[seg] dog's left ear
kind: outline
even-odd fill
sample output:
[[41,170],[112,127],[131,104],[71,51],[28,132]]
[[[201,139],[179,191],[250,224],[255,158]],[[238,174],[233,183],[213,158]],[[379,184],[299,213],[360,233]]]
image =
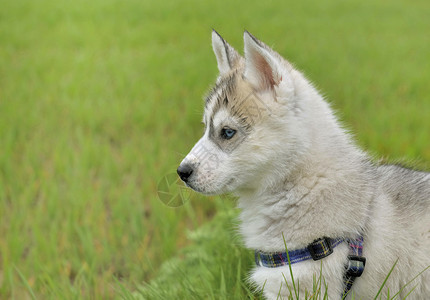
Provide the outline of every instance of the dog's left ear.
[[282,68],[276,53],[267,46],[252,35],[248,31],[244,31],[244,38],[245,62],[245,78],[253,84],[258,90],[265,90],[272,89],[282,81]]
[[235,49],[231,46],[214,30],[212,32],[212,44],[213,48],[217,61],[218,68],[221,75],[227,73],[231,70],[236,67],[239,62],[241,57]]

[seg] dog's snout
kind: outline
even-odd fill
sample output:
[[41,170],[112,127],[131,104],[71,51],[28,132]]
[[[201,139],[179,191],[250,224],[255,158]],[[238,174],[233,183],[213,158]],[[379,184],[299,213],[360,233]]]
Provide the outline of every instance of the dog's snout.
[[180,164],[180,165],[177,170],[177,172],[180,178],[185,182],[187,182],[189,177],[190,177],[193,172],[193,167],[189,164]]

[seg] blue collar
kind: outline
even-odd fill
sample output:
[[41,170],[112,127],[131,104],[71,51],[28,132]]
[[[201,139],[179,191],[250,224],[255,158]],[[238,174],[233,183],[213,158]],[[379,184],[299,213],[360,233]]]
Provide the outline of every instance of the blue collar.
[[255,252],[255,259],[257,266],[272,268],[283,266],[300,262],[312,259],[315,260],[319,260],[330,255],[333,251],[333,249],[344,241],[348,243],[349,247],[348,263],[345,267],[344,282],[344,291],[342,295],[343,299],[347,295],[351,288],[355,278],[360,277],[364,270],[366,258],[362,256],[363,244],[363,237],[361,236],[355,239],[350,239],[338,238],[334,239],[325,237],[314,241],[305,248],[286,252],[265,252],[257,250]]

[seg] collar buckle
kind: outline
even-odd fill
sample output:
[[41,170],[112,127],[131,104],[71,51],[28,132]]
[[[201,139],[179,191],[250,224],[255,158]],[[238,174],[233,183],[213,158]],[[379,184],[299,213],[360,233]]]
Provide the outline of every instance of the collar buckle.
[[345,275],[349,277],[360,277],[363,273],[366,261],[366,258],[362,256],[352,255],[348,255],[348,262],[346,266],[346,273]]

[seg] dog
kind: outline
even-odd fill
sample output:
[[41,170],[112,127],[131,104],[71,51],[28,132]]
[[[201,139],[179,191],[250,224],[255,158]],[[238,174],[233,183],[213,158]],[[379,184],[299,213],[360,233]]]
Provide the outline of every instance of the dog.
[[317,292],[331,299],[373,299],[383,285],[380,295],[384,299],[397,293],[401,299],[411,292],[409,299],[430,299],[430,272],[425,272],[430,264],[430,174],[393,165],[381,165],[376,163],[364,152],[357,147],[350,135],[339,123],[330,106],[311,83],[290,63],[269,47],[248,32],[244,31],[244,58],[216,32],[212,31],[212,44],[219,72],[215,85],[206,97],[203,119],[205,133],[180,164],[177,171],[181,179],[193,190],[208,195],[231,193],[238,196],[240,226],[239,230],[247,247],[256,251],[256,265],[250,278],[269,300],[292,297],[303,299]]

